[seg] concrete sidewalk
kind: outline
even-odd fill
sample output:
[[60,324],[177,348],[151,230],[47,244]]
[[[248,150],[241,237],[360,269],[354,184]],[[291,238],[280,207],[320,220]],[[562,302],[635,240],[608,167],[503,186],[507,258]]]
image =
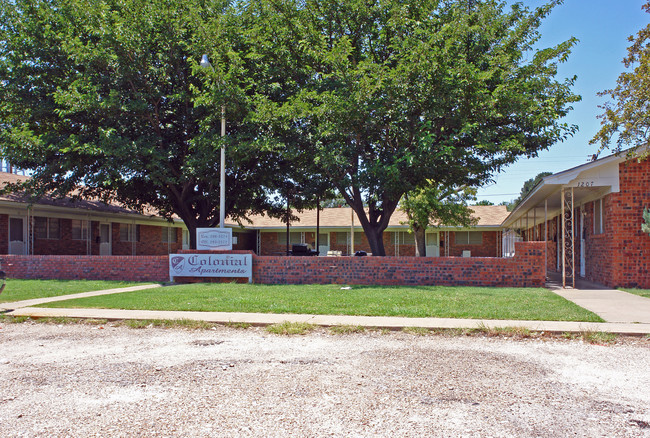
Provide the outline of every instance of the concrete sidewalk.
[[335,315],[245,313],[225,312],[156,311],[146,310],[41,308],[25,307],[5,313],[11,316],[88,318],[114,320],[130,319],[169,320],[180,319],[197,320],[215,323],[248,323],[254,325],[267,325],[285,322],[304,322],[321,326],[346,325],[379,328],[400,329],[406,327],[419,327],[432,329],[467,328],[496,328],[513,327],[524,328],[534,331],[541,331],[557,333],[594,331],[633,335],[643,335],[650,334],[650,324],[572,322],[556,321],[492,320],[437,318],[419,318]]
[[[266,325],[286,322],[303,322],[323,326],[345,325],[397,329],[408,327],[419,327],[432,329],[469,328],[493,328],[516,327],[525,328],[532,331],[542,331],[558,333],[571,332],[597,331],[633,335],[641,335],[650,334],[650,323],[616,322],[599,323],[556,321],[490,320],[439,318],[421,318],[333,315],[291,314],[240,313],[230,312],[198,312],[104,309],[46,308],[30,307],[39,304],[76,298],[126,292],[161,287],[155,284],[125,288],[81,293],[55,297],[4,303],[0,303],[0,309],[5,309],[4,314],[11,316],[88,318],[113,320],[130,319],[163,319],[170,320],[179,319],[200,320],[215,323],[248,323],[254,325]],[[562,290],[561,294],[571,295],[574,291]]]
[[646,298],[619,290],[609,288],[599,284],[577,279],[575,288],[562,288],[560,279],[555,275],[547,284],[547,288],[566,299],[598,315],[609,323],[633,323],[650,324],[650,298]]
[[161,284],[147,284],[128,287],[86,292],[50,297],[33,299],[20,301],[8,302],[0,303],[0,310],[11,310],[33,306],[41,304],[59,301],[64,301],[72,299],[120,293],[135,291],[161,287]]

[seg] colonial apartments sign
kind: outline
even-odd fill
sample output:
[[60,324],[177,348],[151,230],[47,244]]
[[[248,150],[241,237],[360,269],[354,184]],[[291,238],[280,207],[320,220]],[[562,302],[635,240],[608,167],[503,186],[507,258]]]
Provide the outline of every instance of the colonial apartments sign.
[[179,277],[247,277],[250,283],[252,283],[252,254],[170,254],[169,259],[169,266],[170,278]]

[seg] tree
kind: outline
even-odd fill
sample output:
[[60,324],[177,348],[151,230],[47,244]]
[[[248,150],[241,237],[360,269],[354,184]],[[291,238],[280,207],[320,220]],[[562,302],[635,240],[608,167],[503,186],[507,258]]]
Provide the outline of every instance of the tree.
[[444,225],[468,227],[476,223],[476,219],[471,217],[472,211],[466,202],[475,199],[476,189],[470,188],[445,188],[431,183],[430,185],[417,189],[405,194],[399,209],[407,213],[409,230],[414,233],[416,248],[416,256],[426,257],[426,231],[430,226],[437,227]]
[[[257,64],[248,54],[251,50],[240,21],[244,18],[231,10],[227,1],[174,0],[0,0],[0,153],[15,165],[35,171],[26,188],[36,196],[46,193],[94,197],[142,210],[152,207],[165,218],[177,214],[190,230],[191,246],[195,247],[195,228],[215,226],[219,218],[219,150],[224,141],[227,147],[226,212],[231,219],[244,220],[248,214],[262,212],[281,213],[268,194],[285,182],[291,162],[282,152],[282,144],[268,138],[250,119],[260,92],[267,101],[285,98],[272,87],[286,71],[279,64],[274,70]],[[223,140],[220,136],[221,106],[225,106],[229,132]],[[203,53],[209,54],[215,71],[201,69],[197,63]]]
[[648,233],[650,236],[650,211],[646,208],[644,208],[643,214],[644,224],[642,224],[642,230],[644,233]]
[[511,202],[512,207],[509,211],[517,206],[539,183],[543,178],[553,174],[550,172],[541,172],[534,177],[525,181],[520,191],[520,196]]
[[473,205],[482,206],[490,206],[494,205],[494,203],[488,200],[482,200],[477,202]]
[[[625,72],[618,77],[616,87],[599,93],[599,96],[609,96],[613,101],[600,106],[605,112],[599,116],[601,120],[601,128],[591,140],[589,144],[600,144],[600,150],[610,147],[614,143],[613,150],[619,151],[625,148],[632,148],[642,156],[647,156],[650,151],[649,147],[650,133],[650,89],[650,24],[638,32],[636,36],[632,35],[628,39],[631,43],[623,62],[626,69],[635,68],[631,71]],[[646,12],[650,13],[650,1],[641,7]]]
[[267,32],[291,38],[267,38],[274,51],[291,54],[301,68],[309,71],[297,94],[283,103],[270,104],[266,113],[275,117],[272,123],[295,130],[301,140],[300,149],[314,159],[314,164],[354,210],[367,237],[373,254],[385,255],[382,234],[404,194],[431,184],[438,187],[478,186],[491,179],[493,173],[522,156],[530,157],[572,134],[577,128],[558,122],[579,98],[570,91],[574,79],[556,81],[557,63],[566,60],[575,39],[550,48],[534,51],[533,46],[539,37],[538,26],[558,1],[531,11],[517,3],[506,12],[504,4],[490,0],[460,0],[444,2],[421,0],[406,3],[398,0],[365,1],[311,0],[296,2],[289,0],[249,1],[250,7],[275,11],[274,22]]

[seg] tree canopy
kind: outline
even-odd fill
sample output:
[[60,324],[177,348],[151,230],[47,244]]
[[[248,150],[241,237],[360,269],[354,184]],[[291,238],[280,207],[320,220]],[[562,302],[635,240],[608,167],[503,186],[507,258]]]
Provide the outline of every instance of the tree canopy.
[[[627,51],[627,56],[622,60],[626,69],[634,69],[621,73],[618,78],[616,87],[599,93],[600,96],[608,96],[613,100],[600,107],[605,111],[600,117],[601,121],[601,128],[589,143],[594,144],[600,144],[601,150],[612,146],[615,151],[631,148],[642,155],[648,155],[649,151],[650,129],[650,23],[636,34],[627,38],[631,43]],[[641,7],[650,14],[650,1]]]
[[[289,198],[294,209],[307,206],[327,188],[334,188],[356,212],[374,254],[384,255],[382,234],[404,194],[431,184],[437,187],[471,187],[487,182],[497,170],[523,156],[531,157],[575,132],[575,128],[559,121],[579,98],[570,91],[574,79],[556,80],[557,64],[566,60],[575,39],[544,49],[535,49],[541,23],[559,0],[530,11],[520,3],[510,6],[495,0],[373,0],[254,0],[238,3],[220,0],[0,0],[0,152],[15,165],[34,170],[30,189],[36,194],[54,191],[63,194],[78,188],[80,196],[93,196],[138,208],[152,206],[163,216],[179,215],[190,228],[215,225],[218,219],[218,149],[227,143],[227,215],[243,221],[248,213],[280,214],[277,200]],[[224,140],[219,136],[220,107],[225,106],[229,130]],[[203,53],[208,53],[215,71],[203,71],[197,63]]]
[[252,7],[273,11],[273,26],[267,26],[268,44],[275,52],[289,53],[306,73],[297,93],[282,103],[270,104],[267,113],[274,116],[273,123],[298,133],[299,149],[313,158],[315,165],[355,211],[369,241],[373,254],[384,255],[382,235],[403,194],[432,182],[435,186],[452,187],[476,186],[487,182],[496,170],[522,156],[531,157],[573,133],[577,128],[558,122],[579,98],[570,91],[574,79],[556,80],[557,65],[566,59],[575,40],[571,39],[551,48],[535,50],[541,22],[558,2],[554,2],[531,11],[518,2],[509,8],[499,1],[461,0],[444,2],[421,0],[406,3],[396,0],[367,1],[307,0],[302,2],[257,0],[249,3]]
[[427,228],[443,226],[458,226],[467,227],[475,224],[476,219],[472,217],[472,210],[468,205],[468,201],[475,200],[476,188],[455,188],[443,187],[439,185],[430,184],[414,190],[405,194],[399,208],[406,213],[410,231],[414,233],[416,248],[416,256],[426,256],[426,247],[425,236]]
[[[232,219],[241,220],[251,213],[264,212],[279,213],[269,194],[285,183],[289,159],[278,144],[259,134],[259,127],[248,120],[258,93],[270,100],[283,97],[272,90],[273,73],[247,56],[250,51],[238,14],[232,11],[228,1],[172,0],[1,0],[0,11],[0,151],[11,163],[34,172],[27,188],[36,195],[47,192],[63,195],[75,190],[78,196],[118,202],[137,209],[152,207],[163,216],[179,215],[189,228],[193,248],[195,227],[216,225],[219,218],[219,148],[227,142],[226,212]],[[209,54],[215,70],[202,70],[198,64],[202,53]],[[226,108],[227,137],[220,138],[221,106]]]

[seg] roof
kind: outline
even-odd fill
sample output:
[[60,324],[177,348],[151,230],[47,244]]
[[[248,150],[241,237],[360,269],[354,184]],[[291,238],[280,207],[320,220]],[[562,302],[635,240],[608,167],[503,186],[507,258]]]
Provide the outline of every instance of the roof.
[[[107,204],[98,200],[91,200],[85,199],[75,200],[69,197],[59,198],[45,196],[32,203],[24,192],[17,192],[0,195],[0,201],[6,201],[24,204],[31,204],[39,206],[45,206],[71,208],[101,213],[122,214],[148,216],[131,209],[125,208],[116,204]],[[18,175],[4,172],[0,172],[0,188],[11,183],[20,183],[29,180],[29,176]]]
[[510,214],[503,222],[502,226],[513,226],[515,222],[529,216],[531,211],[536,215],[536,210],[541,210],[541,214],[537,218],[543,218],[544,209],[548,209],[552,218],[561,208],[560,192],[563,187],[574,187],[574,201],[579,203],[600,197],[607,193],[619,191],[619,183],[618,168],[619,164],[630,159],[625,150],[584,164],[579,165],[545,177],[521,200]]
[[[470,206],[473,212],[472,216],[478,219],[477,226],[486,227],[495,227],[500,225],[508,215],[506,207],[500,205],[498,206]],[[339,208],[325,208],[320,211],[320,226],[330,228],[350,228],[352,221],[352,210],[349,206]],[[250,218],[253,223],[245,225],[248,228],[260,229],[281,228],[286,228],[286,223],[281,219],[271,218],[261,215],[257,215]],[[299,212],[291,212],[300,219],[290,222],[290,227],[315,228],[317,223],[316,216],[316,209]],[[396,210],[392,216],[389,223],[388,227],[404,227],[407,220],[406,214],[400,210]],[[355,226],[360,227],[358,219],[355,214],[354,219]]]

